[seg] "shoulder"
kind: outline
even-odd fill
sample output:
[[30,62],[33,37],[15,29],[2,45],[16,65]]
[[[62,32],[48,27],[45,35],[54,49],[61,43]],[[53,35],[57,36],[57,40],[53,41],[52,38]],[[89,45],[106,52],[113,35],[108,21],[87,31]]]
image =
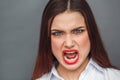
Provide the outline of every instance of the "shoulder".
[[39,78],[35,80],[49,80],[50,78],[50,73],[47,73],[45,74]]
[[111,68],[107,68],[106,71],[107,75],[109,76],[109,80],[119,80],[120,76],[120,70],[115,69]]
[[[104,68],[97,64],[95,61],[91,60],[91,63],[93,67],[92,70],[93,71],[93,68],[95,69],[95,74],[98,75],[99,79],[100,79],[100,75],[101,77],[106,78],[104,80],[119,80],[120,79],[120,70],[117,69],[114,69],[114,68]],[[103,79],[102,80],[103,80]]]
[[37,79],[35,80],[52,80],[50,79],[56,80],[52,78],[57,75],[57,70],[56,72],[55,64],[51,69],[51,71],[47,73],[44,74],[44,75]]

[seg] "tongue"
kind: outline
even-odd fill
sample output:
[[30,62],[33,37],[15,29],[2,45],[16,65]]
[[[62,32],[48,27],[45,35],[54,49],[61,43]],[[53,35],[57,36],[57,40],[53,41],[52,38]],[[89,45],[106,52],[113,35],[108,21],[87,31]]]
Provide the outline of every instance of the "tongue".
[[69,59],[72,59],[76,57],[76,54],[74,53],[70,54],[66,54],[65,56]]
[[77,53],[66,53],[63,55],[63,59],[65,63],[71,65],[76,63],[79,59],[79,54]]

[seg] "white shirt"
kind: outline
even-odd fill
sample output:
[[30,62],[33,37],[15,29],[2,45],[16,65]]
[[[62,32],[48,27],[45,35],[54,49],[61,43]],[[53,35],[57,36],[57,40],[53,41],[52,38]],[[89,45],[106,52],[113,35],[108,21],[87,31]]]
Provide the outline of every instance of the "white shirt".
[[[111,68],[103,68],[101,67],[97,64],[91,59],[90,60],[85,69],[81,74],[79,77],[79,80],[120,80],[120,70],[115,69]],[[41,77],[36,80],[65,80],[61,77],[60,77],[54,65],[53,68],[52,67],[51,72],[45,74]]]

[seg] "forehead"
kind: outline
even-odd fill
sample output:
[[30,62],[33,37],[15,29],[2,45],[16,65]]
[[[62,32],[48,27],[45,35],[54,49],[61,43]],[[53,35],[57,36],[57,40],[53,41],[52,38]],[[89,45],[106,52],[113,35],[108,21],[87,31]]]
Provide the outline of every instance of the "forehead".
[[53,20],[51,27],[51,28],[60,27],[64,27],[64,28],[68,26],[70,27],[71,26],[77,26],[77,27],[81,26],[85,26],[85,22],[84,18],[80,12],[66,11],[62,13],[61,13],[56,16],[55,17]]

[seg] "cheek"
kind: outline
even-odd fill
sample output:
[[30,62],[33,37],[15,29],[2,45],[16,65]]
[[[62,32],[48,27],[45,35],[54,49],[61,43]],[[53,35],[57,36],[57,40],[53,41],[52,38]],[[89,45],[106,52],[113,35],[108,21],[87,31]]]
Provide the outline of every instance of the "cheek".
[[56,52],[58,53],[58,50],[59,52],[62,46],[62,41],[59,39],[51,39],[51,44],[53,53],[57,53]]
[[80,49],[88,51],[90,50],[90,42],[89,38],[87,34],[83,35],[85,36],[81,36],[77,42],[78,42]]
[[89,37],[86,35],[86,36],[82,38],[80,42],[82,43],[80,44],[84,46],[85,45],[89,47],[90,45]]

